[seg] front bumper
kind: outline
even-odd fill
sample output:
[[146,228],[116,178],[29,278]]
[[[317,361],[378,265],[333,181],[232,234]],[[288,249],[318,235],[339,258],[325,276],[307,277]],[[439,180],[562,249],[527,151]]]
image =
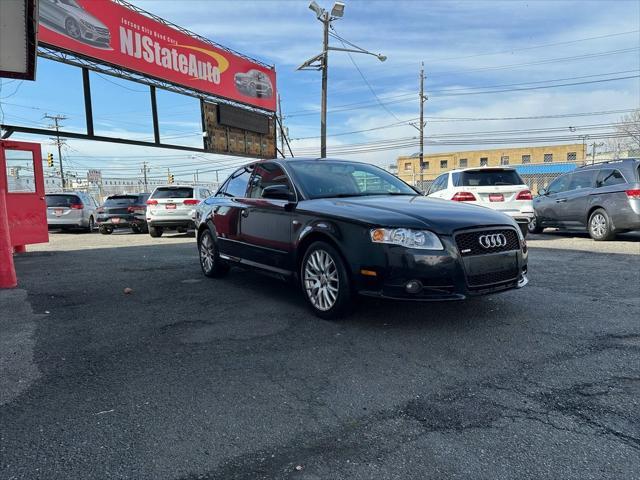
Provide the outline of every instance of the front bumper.
[[[461,300],[468,297],[485,295],[524,287],[528,284],[527,271],[527,247],[515,250],[477,255],[460,255],[453,237],[440,236],[445,249],[441,251],[419,250],[390,245],[380,245],[380,250],[376,256],[378,263],[357,266],[353,273],[357,290],[361,295],[398,300],[425,301]],[[407,283],[418,282],[420,287],[418,291],[411,293],[407,290]],[[376,272],[375,277],[369,272]],[[362,270],[369,273],[365,275]]]

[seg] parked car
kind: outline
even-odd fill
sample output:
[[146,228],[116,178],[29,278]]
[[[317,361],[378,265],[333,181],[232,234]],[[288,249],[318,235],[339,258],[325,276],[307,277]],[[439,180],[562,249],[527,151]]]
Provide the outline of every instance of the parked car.
[[47,207],[47,221],[49,229],[83,229],[89,232],[94,230],[95,224],[97,204],[90,194],[83,192],[65,192],[63,193],[53,193],[45,195]]
[[252,69],[244,73],[236,73],[234,77],[236,88],[239,92],[258,98],[271,98],[273,95],[273,87],[267,74],[259,70]]
[[147,207],[146,202],[149,197],[149,193],[140,193],[138,194],[130,194],[112,195],[107,198],[102,206],[96,210],[97,216],[97,222],[100,233],[105,234],[111,234],[115,229],[124,228],[130,228],[135,233],[147,233],[146,210]]
[[39,9],[40,20],[46,25],[50,25],[60,30],[69,37],[82,42],[92,44],[106,48],[110,46],[111,35],[108,27],[94,16],[86,11],[74,0],[40,0]]
[[534,217],[531,191],[514,168],[504,167],[481,167],[455,170],[443,174],[436,178],[426,193],[427,196],[474,204],[494,209],[507,214],[514,218],[520,227],[524,236],[527,232],[529,223]]
[[617,233],[635,230],[640,230],[640,159],[626,159],[585,166],[560,176],[550,183],[548,188],[539,190],[539,194],[533,201],[535,216],[529,228],[532,233],[540,233],[545,227],[553,227],[573,231],[587,231],[594,240],[600,241],[613,239]]
[[281,277],[294,279],[301,287],[308,305],[321,318],[338,318],[350,307],[354,295],[407,300],[454,300],[524,287],[527,283],[527,246],[517,223],[509,215],[479,206],[428,198],[398,178],[375,166],[357,162],[323,159],[280,159],[252,163],[236,170],[213,196],[201,203],[196,210],[197,239],[202,270],[207,277],[220,277],[227,273],[231,265],[255,268]]
[[180,232],[185,232],[194,226],[193,218],[196,206],[204,199],[210,196],[211,192],[207,188],[200,186],[177,185],[157,186],[147,201],[146,218],[150,237],[161,237],[165,229],[174,229]]

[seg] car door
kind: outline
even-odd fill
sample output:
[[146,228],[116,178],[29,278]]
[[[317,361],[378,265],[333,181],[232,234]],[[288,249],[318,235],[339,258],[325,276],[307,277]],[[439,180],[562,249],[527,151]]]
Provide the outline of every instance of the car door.
[[591,169],[573,172],[567,190],[562,197],[564,200],[559,206],[558,214],[565,227],[570,228],[582,228],[586,227],[586,219],[589,207],[589,199],[594,189],[597,170]]
[[536,215],[541,223],[547,226],[559,226],[561,222],[558,215],[559,207],[564,201],[562,196],[567,189],[571,174],[566,174],[557,178],[551,182],[545,194],[536,198],[535,207]]
[[[243,208],[240,218],[240,239],[245,244],[246,260],[281,273],[292,271],[291,258],[291,226],[292,218],[291,203],[295,201],[295,194],[291,183],[284,169],[275,161],[256,164],[249,185],[248,198],[243,201]],[[278,185],[286,185],[292,195],[287,199],[264,198],[263,193],[265,188]]]
[[245,258],[247,254],[245,246],[241,240],[240,235],[240,215],[245,207],[246,195],[247,189],[253,166],[249,165],[236,170],[219,190],[215,197],[220,198],[220,202],[212,209],[214,226],[216,230],[217,240],[217,244],[221,254],[236,258]]

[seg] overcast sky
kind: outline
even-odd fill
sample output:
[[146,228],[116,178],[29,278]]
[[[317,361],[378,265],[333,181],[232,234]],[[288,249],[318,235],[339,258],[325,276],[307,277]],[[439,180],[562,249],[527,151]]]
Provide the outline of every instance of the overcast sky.
[[[569,127],[609,124],[620,118],[621,113],[514,120],[476,120],[490,118],[546,116],[624,110],[640,107],[640,2],[616,0],[602,1],[375,1],[347,1],[344,18],[334,23],[336,33],[353,43],[389,58],[383,64],[372,56],[330,52],[328,148],[339,146],[402,139],[406,147],[346,156],[386,166],[393,163],[399,154],[414,154],[417,130],[405,122],[415,121],[419,113],[418,92],[420,62],[424,61],[426,76],[426,152],[471,150],[478,145],[450,146],[442,135],[452,133],[457,140],[465,133],[559,127],[569,133]],[[309,153],[319,147],[320,72],[294,70],[305,60],[321,52],[321,26],[304,1],[199,1],[135,0],[136,5],[221,44],[276,66],[284,114],[294,152]],[[42,114],[66,114],[65,128],[83,132],[84,126],[80,69],[40,59],[36,83],[3,80],[0,93],[5,123],[45,126]],[[143,159],[152,162],[153,175],[164,176],[169,165],[183,181],[195,165],[227,167],[243,160],[206,154],[195,158],[184,152],[69,140],[63,154],[68,167],[82,174],[90,167],[100,167],[105,174],[136,174]],[[148,92],[143,85],[91,74],[97,133],[152,139]],[[198,101],[172,93],[160,93],[159,102],[162,133],[168,141],[185,144],[201,143]],[[477,134],[470,137],[499,137],[503,134]],[[600,126],[580,132],[599,132]],[[332,4],[317,0],[328,9]],[[42,150],[54,151],[48,143]]]

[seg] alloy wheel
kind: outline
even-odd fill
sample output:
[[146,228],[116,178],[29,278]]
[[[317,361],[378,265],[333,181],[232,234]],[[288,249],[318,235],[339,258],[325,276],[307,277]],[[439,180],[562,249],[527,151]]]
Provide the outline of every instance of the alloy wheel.
[[607,221],[603,214],[597,213],[592,217],[591,222],[591,228],[594,235],[598,237],[602,237],[606,234],[607,230]]
[[80,29],[78,25],[75,21],[71,20],[70,19],[67,23],[67,32],[72,38],[76,39],[80,38],[81,34]]
[[213,241],[210,234],[203,234],[200,244],[200,256],[202,267],[205,272],[210,272],[213,270],[215,258],[215,251]]
[[323,250],[319,249],[312,252],[307,258],[304,269],[304,281],[305,291],[312,305],[319,310],[324,311],[330,310],[336,303],[338,297],[339,287],[339,279],[337,266],[330,254]]

